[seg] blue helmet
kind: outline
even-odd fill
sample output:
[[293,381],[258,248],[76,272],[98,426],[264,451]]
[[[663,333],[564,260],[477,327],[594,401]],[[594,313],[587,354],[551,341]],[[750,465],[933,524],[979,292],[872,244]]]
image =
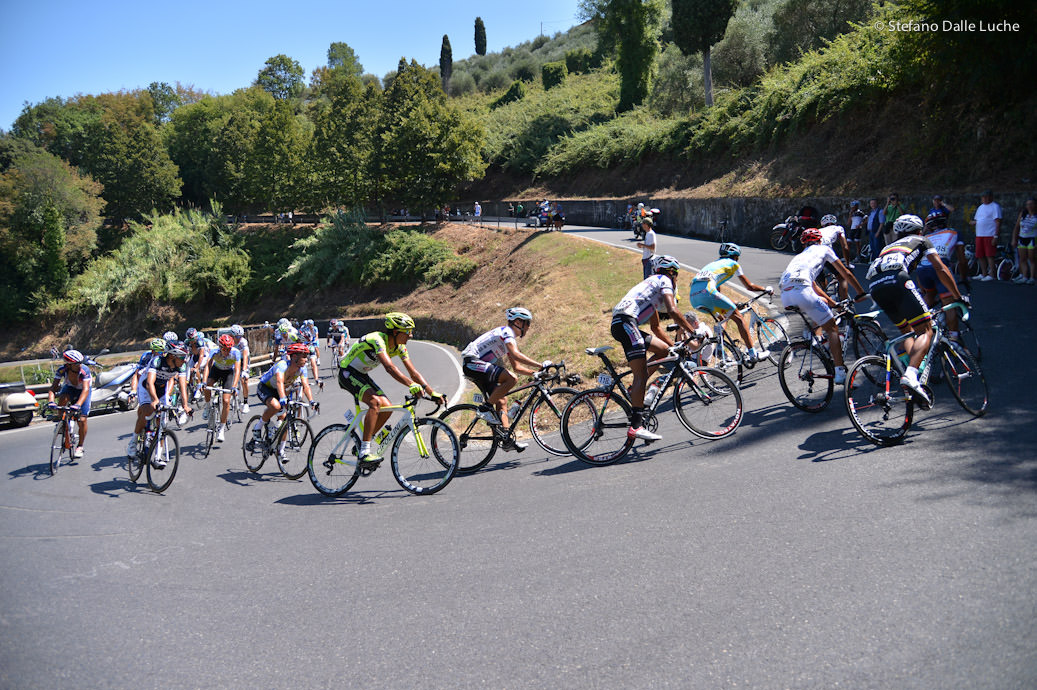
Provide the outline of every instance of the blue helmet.
[[719,256],[722,258],[729,258],[736,259],[740,258],[741,250],[740,246],[734,243],[722,243],[719,248]]

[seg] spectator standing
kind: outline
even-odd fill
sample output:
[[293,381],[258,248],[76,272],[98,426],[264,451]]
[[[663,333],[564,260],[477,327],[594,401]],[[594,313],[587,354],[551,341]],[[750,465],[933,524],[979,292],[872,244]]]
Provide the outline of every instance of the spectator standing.
[[868,201],[870,208],[867,221],[868,236],[870,244],[872,260],[876,259],[881,251],[885,244],[883,235],[885,223],[885,212],[879,205],[879,199],[873,198]]
[[643,250],[642,262],[643,268],[643,279],[645,280],[654,273],[652,262],[653,257],[656,252],[656,245],[657,241],[656,234],[654,230],[654,220],[650,215],[644,217],[641,221],[642,226],[645,231],[644,242],[638,242],[636,246]]
[[481,221],[482,213],[482,208],[479,202],[477,200],[474,204],[474,210],[473,214],[475,218],[476,223],[479,223]]
[[[891,193],[888,198],[887,205],[884,210],[884,215],[885,219],[884,226],[884,245],[889,244],[897,239],[896,235],[893,231],[893,224],[900,216],[908,213],[902,204],[901,204],[897,193]],[[877,254],[872,255],[877,257]]]
[[848,263],[853,261],[860,253],[860,242],[862,231],[865,226],[865,220],[866,216],[860,208],[860,200],[853,200],[850,204],[850,208],[847,225],[848,229],[846,236],[847,241],[851,248],[851,256],[846,257]]
[[975,254],[980,266],[981,275],[977,280],[987,282],[995,280],[996,257],[996,244],[1002,221],[1002,212],[999,204],[993,201],[993,194],[991,190],[986,190],[981,195],[981,203],[969,224],[975,228],[976,236]]
[[1012,281],[1016,283],[1034,285],[1037,281],[1037,236],[1037,200],[1031,198],[1026,201],[1024,209],[1021,210],[1013,231],[1012,246],[1017,248],[1019,256],[1019,275]]
[[937,194],[932,197],[933,206],[927,214],[927,218],[936,215],[943,216],[949,220],[950,215],[955,209],[955,207],[949,204],[944,203],[943,197]]
[[515,208],[515,213],[517,218],[522,217],[524,211],[524,207],[522,203],[520,201]]

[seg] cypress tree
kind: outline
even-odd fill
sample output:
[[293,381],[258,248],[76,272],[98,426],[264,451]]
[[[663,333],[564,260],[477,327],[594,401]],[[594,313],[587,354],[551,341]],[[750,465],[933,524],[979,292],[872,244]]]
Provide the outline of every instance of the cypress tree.
[[450,42],[448,36],[444,34],[443,38],[440,57],[440,72],[443,90],[447,90],[452,70],[452,51]]
[[475,32],[474,37],[476,54],[483,56],[486,54],[486,33],[484,23],[480,16],[475,18]]

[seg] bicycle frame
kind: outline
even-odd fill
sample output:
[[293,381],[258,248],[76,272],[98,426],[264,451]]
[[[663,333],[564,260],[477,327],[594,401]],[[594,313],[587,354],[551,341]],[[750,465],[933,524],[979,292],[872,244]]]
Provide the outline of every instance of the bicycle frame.
[[[565,362],[562,360],[548,368],[554,370],[551,375],[535,378],[530,382],[509,391],[507,398],[533,388],[533,391],[521,399],[519,410],[510,421],[510,425],[506,430],[509,434],[516,425],[518,419],[522,418],[538,398],[538,393],[552,406],[548,384],[559,383],[564,380],[568,383],[573,384],[579,383],[581,379],[578,374],[569,375],[565,373]],[[485,399],[481,393],[473,395],[473,402],[477,404],[484,403]],[[561,410],[555,410],[560,416]]]
[[[379,447],[391,447],[397,436],[409,427],[413,433],[419,452],[422,456],[428,456],[430,452],[420,434],[416,430],[414,422],[417,416],[414,408],[420,398],[408,396],[406,402],[394,405],[383,406],[379,410],[392,412],[406,410],[408,415],[395,424],[391,430],[379,443]],[[359,401],[354,401],[354,410],[348,410],[344,415],[348,426],[341,439],[334,449],[335,454],[339,457],[345,457],[354,432],[363,430],[363,416]]]

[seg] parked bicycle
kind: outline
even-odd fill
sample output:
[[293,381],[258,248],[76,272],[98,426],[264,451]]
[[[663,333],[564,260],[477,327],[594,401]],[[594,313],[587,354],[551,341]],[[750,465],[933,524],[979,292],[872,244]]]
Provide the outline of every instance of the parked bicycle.
[[[666,355],[649,361],[649,366],[658,364],[670,366],[668,370],[660,374],[649,388],[657,391],[644,401],[643,428],[653,432],[658,428],[657,411],[672,387],[673,393],[670,399],[675,413],[683,426],[694,435],[709,440],[724,438],[734,433],[741,421],[743,413],[741,394],[735,382],[726,374],[718,369],[697,366],[694,362],[695,355],[686,342],[671,347]],[[635,439],[626,434],[631,422],[632,408],[629,392],[622,380],[633,373],[629,370],[619,375],[606,353],[612,346],[588,348],[585,353],[600,358],[607,372],[598,375],[598,388],[582,391],[571,400],[563,412],[561,423],[563,443],[574,456],[591,465],[607,465],[622,459],[631,449]]]
[[[906,367],[906,354],[898,354],[898,346],[914,334],[906,334],[886,342],[884,354],[864,357],[856,362],[848,373],[845,389],[845,402],[852,424],[869,441],[880,446],[893,446],[902,441],[912,423],[915,406],[930,410],[931,403],[901,387],[900,379]],[[977,417],[986,413],[988,402],[988,389],[982,370],[971,353],[958,343],[945,339],[942,327],[934,321],[932,341],[919,369],[919,381],[931,401],[935,399],[928,383],[938,363],[942,374],[952,394],[964,410]],[[963,321],[968,319],[968,311],[964,304],[957,302],[943,307],[944,311],[953,308],[961,309]]]
[[[299,416],[302,410],[311,410],[319,414],[320,402],[309,403],[300,399],[299,392],[301,386],[293,386],[286,403],[285,415],[275,433],[270,436],[260,414],[250,418],[245,426],[242,447],[245,465],[250,472],[258,473],[270,455],[274,455],[279,469],[284,476],[290,479],[300,479],[307,471],[307,454],[309,445],[314,439],[312,428],[307,421]],[[256,440],[254,431],[258,426],[262,440]]]
[[[578,385],[582,380],[579,374],[567,374],[564,360],[549,366],[534,374],[532,381],[511,391],[509,396],[517,396],[508,411],[510,426],[492,425],[477,415],[483,396],[477,395],[473,404],[461,404],[450,407],[440,415],[440,419],[448,423],[458,438],[460,453],[458,473],[464,474],[475,472],[488,464],[499,447],[516,443],[521,418],[528,412],[527,422],[533,439],[544,451],[557,456],[570,455],[560,437],[560,423],[563,410],[578,390],[569,386]],[[561,381],[569,385],[548,387]]]
[[[460,455],[458,439],[448,424],[430,415],[418,417],[414,408],[421,397],[407,396],[404,403],[381,407],[382,411],[404,410],[407,414],[393,428],[384,427],[375,438],[383,458],[388,454],[393,473],[397,481],[406,491],[416,494],[433,494],[444,488],[456,473]],[[308,456],[307,469],[312,485],[325,496],[340,496],[349,490],[360,476],[368,476],[377,469],[379,464],[361,463],[359,456],[363,417],[359,403],[355,402],[355,408],[345,413],[346,423],[328,426],[319,432],[311,444]],[[440,409],[437,403],[431,414]]]
[[75,463],[74,452],[79,444],[79,437],[78,422],[80,411],[78,406],[66,405],[61,406],[57,405],[47,408],[56,413],[55,419],[56,423],[50,449],[50,474],[55,475],[62,463],[71,464]]
[[147,481],[151,489],[157,493],[162,493],[170,486],[176,474],[179,463],[179,443],[175,434],[166,428],[168,406],[159,404],[155,406],[155,413],[147,420],[144,432],[137,440],[136,451],[133,456],[127,458],[127,465],[130,481],[136,483],[146,465],[147,471]]
[[998,244],[997,248],[999,255],[996,268],[995,276],[999,281],[1006,282],[1010,282],[1020,275],[1017,250],[1009,245]]

